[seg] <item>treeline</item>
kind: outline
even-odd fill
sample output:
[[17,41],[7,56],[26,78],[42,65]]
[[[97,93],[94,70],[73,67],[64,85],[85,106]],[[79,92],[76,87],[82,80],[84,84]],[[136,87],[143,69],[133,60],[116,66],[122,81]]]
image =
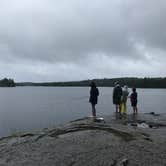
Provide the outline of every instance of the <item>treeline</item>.
[[15,87],[15,83],[14,80],[9,78],[10,79],[5,78],[1,80],[0,81],[0,87]]
[[[120,78],[106,79],[108,78],[102,79],[95,79],[92,81],[95,81],[97,85],[97,86],[104,87],[113,87],[116,80],[117,81],[123,86],[124,85],[128,85],[129,87],[144,88],[166,88],[166,77],[164,78],[144,78],[126,77],[124,78]],[[54,82],[36,83],[28,82],[20,83],[15,84],[18,86],[81,86],[79,87],[85,86],[89,86],[89,85],[92,80],[84,80],[85,81],[80,81],[62,82]]]

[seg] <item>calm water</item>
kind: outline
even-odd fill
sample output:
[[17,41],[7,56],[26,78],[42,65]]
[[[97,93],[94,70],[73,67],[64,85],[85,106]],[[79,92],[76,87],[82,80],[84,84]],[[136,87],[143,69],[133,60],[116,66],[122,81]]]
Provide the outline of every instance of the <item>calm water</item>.
[[[17,87],[15,88],[0,88],[0,136],[5,136],[16,132],[33,130],[50,127],[55,125],[62,124],[75,119],[80,118],[91,115],[91,107],[88,102],[89,96],[89,87]],[[139,102],[138,107],[139,111],[144,113],[153,111],[158,113],[162,113],[166,112],[166,89],[137,89]],[[97,106],[97,114],[99,116],[112,114],[114,111],[114,107],[112,103],[112,88],[106,88],[99,88],[100,94],[99,98],[99,102]],[[130,102],[128,100],[128,112],[131,112]]]

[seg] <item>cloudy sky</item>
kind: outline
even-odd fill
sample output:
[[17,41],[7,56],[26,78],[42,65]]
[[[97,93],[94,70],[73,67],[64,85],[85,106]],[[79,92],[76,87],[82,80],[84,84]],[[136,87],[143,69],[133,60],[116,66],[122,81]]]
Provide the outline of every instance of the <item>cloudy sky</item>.
[[161,77],[166,76],[165,64],[166,62],[166,0],[74,0],[0,0],[0,79],[7,77],[14,78],[15,81],[34,81],[38,82],[43,81],[59,81],[80,80],[98,78],[128,77],[132,76],[143,77]]

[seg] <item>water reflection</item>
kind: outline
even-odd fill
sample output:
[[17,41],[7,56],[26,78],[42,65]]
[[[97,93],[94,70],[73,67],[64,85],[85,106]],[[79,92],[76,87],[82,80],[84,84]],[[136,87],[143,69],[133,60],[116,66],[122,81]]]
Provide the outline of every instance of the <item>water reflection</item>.
[[126,120],[128,116],[129,115],[125,114],[118,113],[116,111],[115,116],[116,121],[117,120],[121,120],[122,119]]

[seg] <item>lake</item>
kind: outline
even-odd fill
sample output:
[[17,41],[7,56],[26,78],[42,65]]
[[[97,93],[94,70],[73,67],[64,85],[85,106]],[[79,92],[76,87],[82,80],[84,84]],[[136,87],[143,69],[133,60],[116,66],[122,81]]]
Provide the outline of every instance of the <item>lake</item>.
[[[9,135],[16,132],[34,130],[51,127],[68,122],[75,119],[80,118],[91,115],[91,106],[88,101],[89,99],[89,87],[16,87],[14,88],[0,88],[0,137]],[[166,113],[166,89],[137,89],[138,95],[138,111],[142,113],[151,112],[153,111],[157,113]],[[114,106],[112,103],[112,92],[113,88],[105,87],[99,87],[100,92],[98,105],[96,106],[98,116],[114,114],[113,113],[115,110]],[[132,112],[130,104],[130,101],[128,101],[128,113]]]

